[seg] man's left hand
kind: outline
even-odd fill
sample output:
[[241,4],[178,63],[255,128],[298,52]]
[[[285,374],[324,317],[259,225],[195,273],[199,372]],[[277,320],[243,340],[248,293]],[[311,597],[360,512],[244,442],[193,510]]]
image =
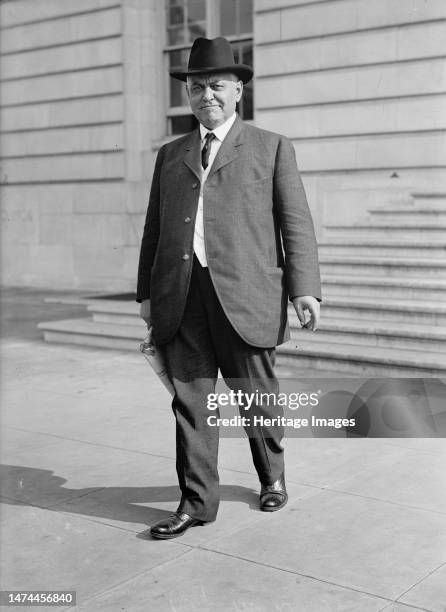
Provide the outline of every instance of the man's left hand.
[[[307,296],[299,296],[293,299],[293,304],[300,322],[302,326],[315,332],[319,324],[320,314],[320,305],[318,301],[315,297],[306,295]],[[310,312],[310,318],[306,320],[306,312]]]

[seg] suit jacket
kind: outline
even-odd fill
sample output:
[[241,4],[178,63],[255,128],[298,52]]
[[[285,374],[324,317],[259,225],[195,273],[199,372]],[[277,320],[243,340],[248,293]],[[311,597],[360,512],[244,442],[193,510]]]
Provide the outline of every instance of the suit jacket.
[[[237,332],[248,344],[260,347],[273,347],[289,339],[287,316],[287,298],[311,294],[320,300],[320,284],[317,248],[313,225],[305,194],[296,164],[294,149],[288,138],[245,124],[238,116],[217,153],[204,187],[204,219],[205,245],[210,275],[217,295],[226,315]],[[165,145],[159,151],[155,166],[141,248],[138,273],[137,302],[151,298],[151,317],[155,343],[162,344],[168,342],[179,328],[185,307],[193,261],[193,240],[200,185],[200,135],[198,130]]]

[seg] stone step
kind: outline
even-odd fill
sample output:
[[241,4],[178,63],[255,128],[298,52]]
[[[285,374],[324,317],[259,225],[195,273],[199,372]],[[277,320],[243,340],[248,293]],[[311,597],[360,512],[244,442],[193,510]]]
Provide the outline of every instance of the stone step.
[[108,348],[122,350],[138,351],[140,344],[144,338],[146,331],[146,327],[143,321],[137,325],[119,325],[107,323],[99,323],[95,322],[90,319],[68,319],[66,320],[39,323],[37,327],[43,331],[45,341],[55,343],[72,344]]
[[375,219],[385,220],[390,224],[396,224],[400,225],[402,223],[414,225],[421,223],[425,223],[446,222],[446,207],[439,205],[420,206],[416,205],[400,207],[392,205],[393,206],[370,208],[367,210],[371,217],[372,224]]
[[140,320],[139,314],[136,313],[132,315],[132,314],[106,313],[100,312],[92,312],[92,319],[94,322],[111,324],[111,323],[119,325],[127,325],[134,326],[138,320]]
[[390,256],[377,256],[373,257],[359,256],[355,257],[346,255],[333,256],[321,255],[319,259],[321,266],[321,270],[324,275],[332,274],[339,275],[359,275],[376,276],[381,275],[401,278],[416,277],[444,279],[446,274],[446,260],[431,258],[401,258],[397,259]]
[[87,311],[91,312],[93,321],[100,323],[112,323],[118,325],[145,325],[143,321],[139,318],[140,305],[133,301],[94,300],[87,306]]
[[[328,296],[322,300],[321,312],[324,318],[346,319],[360,321],[390,321],[415,325],[431,325],[446,326],[446,306],[445,302],[403,301],[382,298],[378,301],[372,298],[347,297],[343,296]],[[294,308],[291,304],[288,312],[291,321],[296,317]]]
[[324,298],[334,295],[343,296],[366,297],[373,297],[377,299],[383,296],[388,299],[393,298],[400,300],[430,300],[442,302],[446,302],[446,279],[442,280],[418,278],[395,278],[364,276],[356,276],[350,275],[346,276],[322,275],[322,289]]
[[356,345],[394,348],[397,347],[401,350],[435,352],[441,354],[446,360],[446,328],[429,325],[420,325],[414,326],[397,322],[389,322],[361,321],[341,319],[333,319],[323,316],[319,327],[316,333],[300,328],[295,315],[290,321],[291,337],[299,344],[300,340],[327,343],[335,343]]
[[413,225],[408,225],[397,223],[392,224],[386,221],[380,222],[373,220],[373,223],[363,223],[355,225],[325,225],[325,235],[327,239],[334,237],[350,239],[379,240],[390,238],[396,240],[404,239],[417,241],[440,240],[444,241],[446,234],[446,223],[421,223]]
[[387,240],[379,239],[381,240],[359,239],[331,238],[319,243],[319,254],[327,256],[332,255],[336,256],[340,255],[355,256],[368,256],[372,257],[376,255],[384,256],[412,258],[416,257],[427,258],[441,258],[446,259],[446,240],[431,240],[427,241],[413,240],[399,240],[389,236]]
[[420,192],[411,194],[414,202],[417,205],[425,205],[429,206],[434,205],[441,205],[446,207],[446,193],[425,193]]
[[408,351],[404,349],[384,347],[368,347],[346,344],[314,342],[312,336],[310,340],[301,340],[297,343],[293,340],[277,348],[277,365],[281,370],[294,371],[296,376],[304,369],[314,369],[316,377],[319,370],[331,370],[350,375],[397,377],[402,376],[418,376],[422,377],[441,376],[446,375],[446,358],[439,359],[437,354],[418,351]]
[[139,315],[140,308],[140,304],[132,300],[107,300],[95,299],[90,301],[87,307],[87,311],[93,312],[112,313],[116,313],[132,315]]

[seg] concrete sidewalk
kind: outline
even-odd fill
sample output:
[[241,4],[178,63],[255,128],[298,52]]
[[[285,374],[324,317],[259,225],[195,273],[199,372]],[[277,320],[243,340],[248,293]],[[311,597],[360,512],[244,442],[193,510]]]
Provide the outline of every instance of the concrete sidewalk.
[[[1,590],[77,590],[77,610],[180,612],[212,611],[285,612],[446,610],[446,443],[437,439],[285,439],[289,503],[282,511],[271,514],[258,511],[258,482],[251,462],[247,440],[221,438],[220,465],[222,503],[216,523],[191,529],[182,537],[171,541],[154,541],[145,532],[151,524],[176,509],[179,497],[174,460],[174,422],[168,396],[141,355],[44,344],[30,329],[42,318],[42,294],[6,292],[9,331],[2,342]],[[25,308],[28,324],[19,324]]]

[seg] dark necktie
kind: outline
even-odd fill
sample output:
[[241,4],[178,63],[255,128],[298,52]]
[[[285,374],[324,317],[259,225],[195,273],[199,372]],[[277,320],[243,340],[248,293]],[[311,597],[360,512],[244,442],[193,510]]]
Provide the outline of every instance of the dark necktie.
[[201,152],[202,165],[203,169],[206,169],[208,165],[211,147],[212,140],[215,139],[215,134],[212,132],[208,132],[205,137],[205,143],[203,148]]

